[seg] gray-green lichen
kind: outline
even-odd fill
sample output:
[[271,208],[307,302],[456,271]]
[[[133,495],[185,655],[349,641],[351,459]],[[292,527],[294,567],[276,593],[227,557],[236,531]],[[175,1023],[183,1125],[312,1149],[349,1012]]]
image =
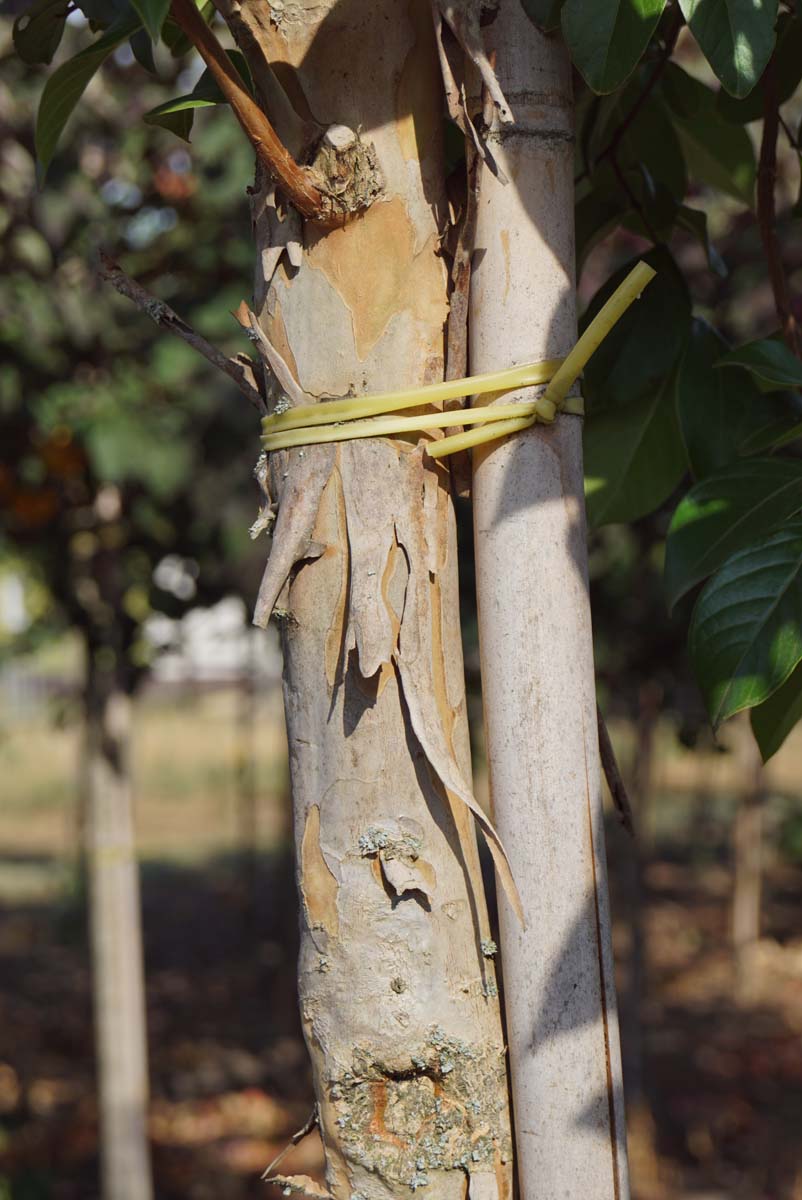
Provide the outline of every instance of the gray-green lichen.
[[416,860],[420,855],[422,847],[422,839],[410,833],[394,834],[386,829],[376,826],[371,826],[357,839],[361,856],[366,857],[381,853],[384,860],[391,860],[395,858],[406,858]]
[[498,947],[495,941],[491,938],[486,938],[481,941],[480,946],[483,957],[490,959],[496,956],[498,951]]
[[504,1049],[498,1045],[472,1045],[435,1025],[430,1028],[426,1039],[403,1064],[385,1061],[381,1053],[363,1046],[355,1049],[350,1069],[329,1080],[328,1095],[336,1110],[339,1148],[348,1162],[377,1175],[390,1190],[402,1186],[413,1192],[430,1184],[432,1172],[492,1170],[497,1161],[507,1161],[512,1151],[506,1117],[506,1079]]

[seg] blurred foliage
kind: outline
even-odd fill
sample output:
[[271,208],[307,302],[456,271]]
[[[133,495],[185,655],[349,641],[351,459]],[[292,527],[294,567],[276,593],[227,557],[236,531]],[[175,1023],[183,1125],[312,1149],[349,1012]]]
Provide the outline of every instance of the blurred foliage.
[[[578,263],[600,288],[587,309],[589,320],[634,258],[647,257],[658,270],[657,280],[610,334],[586,371],[586,485],[590,526],[638,525],[642,558],[632,564],[628,585],[652,593],[645,574],[658,571],[664,541],[669,599],[694,596],[679,606],[677,619],[688,632],[692,661],[713,727],[746,707],[755,710],[754,730],[765,758],[775,751],[787,722],[761,706],[782,692],[782,715],[802,709],[802,574],[796,563],[802,478],[798,441],[802,427],[802,310],[797,294],[802,265],[798,220],[801,205],[788,188],[789,163],[798,178],[802,21],[794,5],[770,0],[754,5],[720,0],[521,0],[530,18],[545,31],[561,29],[577,73],[576,183]],[[64,0],[36,0],[15,23],[16,50],[27,63],[50,63],[70,20],[82,11],[90,30],[46,77],[34,129],[39,168],[64,173],[84,133],[57,150],[60,134],[101,65],[116,79],[134,59],[153,75],[189,49],[164,0],[82,0],[67,23]],[[47,446],[60,435],[65,414],[99,478],[137,484],[162,513],[192,472],[192,441],[184,434],[194,400],[164,412],[139,399],[137,372],[104,365],[105,375],[80,375],[49,390],[36,421]],[[107,108],[99,118],[123,130],[138,196],[159,185],[153,170],[154,144],[132,122],[134,112],[188,139],[195,116],[222,99],[208,73],[174,80],[173,99],[139,109],[146,87],[129,97],[126,114]],[[143,204],[125,227],[138,277],[166,268],[168,226],[183,204]],[[15,253],[48,280],[53,274],[48,236],[37,238],[44,214],[15,236]],[[154,354],[151,365],[166,391],[190,368],[175,348]],[[602,533],[606,565],[593,591],[610,590],[621,569]],[[197,6],[218,37],[225,28],[211,5]],[[651,603],[639,608],[636,620],[666,625]],[[184,210],[168,242],[180,248],[180,229],[195,231]],[[773,303],[759,311],[753,296],[769,280]],[[215,200],[204,182],[204,208],[190,215],[207,221]],[[247,87],[251,78],[240,56],[229,53]],[[26,284],[20,283],[13,305],[27,308]],[[746,335],[751,343],[731,353],[731,341]],[[92,409],[79,417],[90,384]],[[102,178],[101,195],[121,174]],[[632,640],[645,652],[640,628]],[[665,640],[676,660],[673,634]],[[125,321],[119,335],[133,336]],[[103,217],[91,221],[102,234]]]
[[[117,624],[125,678],[131,686],[147,661],[141,626],[153,610],[177,616],[190,605],[207,604],[232,591],[253,595],[262,549],[247,537],[258,497],[251,476],[258,450],[256,415],[239,393],[184,344],[163,333],[93,275],[92,261],[98,245],[121,256],[126,268],[229,354],[244,349],[244,339],[230,312],[252,288],[246,188],[253,167],[248,147],[227,112],[201,120],[191,155],[167,133],[143,127],[138,117],[166,94],[163,82],[146,83],[127,47],[115,55],[105,76],[94,84],[72,121],[71,134],[42,190],[37,188],[32,126],[40,81],[11,50],[9,22],[3,29],[3,82],[0,94],[0,264],[0,552],[23,557],[27,578],[41,590],[32,625],[22,637],[27,645],[47,630],[75,626],[100,638],[104,625]],[[179,70],[170,58],[161,66],[172,85]],[[19,648],[20,638],[0,646],[0,654]],[[50,4],[41,13],[59,14],[66,7]],[[192,63],[178,78],[199,73]]]

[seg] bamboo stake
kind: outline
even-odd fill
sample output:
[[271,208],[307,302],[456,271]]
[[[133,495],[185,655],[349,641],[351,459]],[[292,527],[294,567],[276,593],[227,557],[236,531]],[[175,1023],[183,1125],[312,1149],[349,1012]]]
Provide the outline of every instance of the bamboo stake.
[[[628,1191],[622,1088],[603,839],[600,773],[586,560],[580,418],[562,414],[551,426],[535,425],[500,444],[474,451],[474,502],[480,637],[488,755],[496,820],[522,894],[528,927],[522,929],[502,896],[500,919],[519,1175],[523,1200],[568,1196],[591,1200],[624,1200]],[[567,356],[576,335],[574,267],[572,104],[568,61],[559,39],[542,37],[517,4],[508,4],[486,30],[517,124],[491,135],[493,153],[510,182],[505,188],[487,171],[483,172],[476,247],[483,252],[473,275],[470,336],[472,371],[485,373],[514,360]]]

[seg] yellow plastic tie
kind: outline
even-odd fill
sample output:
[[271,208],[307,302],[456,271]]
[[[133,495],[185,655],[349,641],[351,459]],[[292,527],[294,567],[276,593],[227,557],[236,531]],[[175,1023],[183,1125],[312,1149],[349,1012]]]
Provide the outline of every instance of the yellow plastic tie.
[[[538,421],[550,424],[559,412],[581,415],[584,411],[581,396],[568,397],[568,392],[603,339],[656,274],[647,263],[638,263],[597,314],[566,358],[525,364],[477,376],[437,383],[402,391],[327,401],[297,407],[263,418],[263,444],[267,451],[359,438],[387,436],[459,425],[479,425],[472,429],[434,441],[426,449],[430,457],[437,458],[521,431]],[[398,417],[398,411],[470,396],[489,395],[496,396],[547,383],[544,393],[533,400],[504,405],[492,404]]]

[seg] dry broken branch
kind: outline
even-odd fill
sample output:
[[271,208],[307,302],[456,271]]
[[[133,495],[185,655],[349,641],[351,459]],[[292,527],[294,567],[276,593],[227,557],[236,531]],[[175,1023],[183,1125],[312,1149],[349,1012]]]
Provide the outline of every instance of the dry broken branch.
[[619,768],[610,736],[602,713],[597,704],[597,716],[599,747],[602,766],[615,808],[622,825],[630,835],[634,837],[634,826],[632,809],[625,784]]
[[256,384],[252,366],[246,358],[229,358],[188,325],[164,302],[155,297],[140,284],[127,275],[117,263],[101,251],[99,272],[100,278],[110,283],[121,294],[130,300],[160,327],[172,333],[191,346],[212,364],[233,380],[240,391],[263,416],[267,410],[264,399]]

